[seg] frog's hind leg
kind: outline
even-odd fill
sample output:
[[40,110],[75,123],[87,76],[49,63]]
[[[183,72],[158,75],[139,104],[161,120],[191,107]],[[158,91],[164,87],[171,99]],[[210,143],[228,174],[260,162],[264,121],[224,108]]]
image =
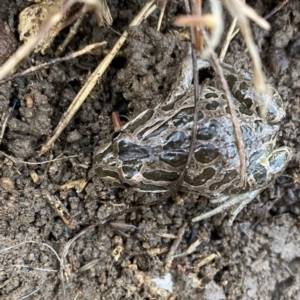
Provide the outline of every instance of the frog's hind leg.
[[[263,188],[248,192],[241,194],[232,196],[226,201],[225,202],[214,209],[210,211],[192,219],[192,222],[197,222],[211,217],[226,210],[227,209],[232,206],[235,205],[239,204],[239,205],[236,210],[232,213],[232,217],[230,219],[228,223],[229,226],[231,226],[235,218],[240,211],[258,195],[262,192]],[[218,199],[215,200],[218,201]]]
[[238,205],[238,207],[232,212],[228,222],[228,226],[231,226],[234,220],[240,211],[254,199],[274,180],[283,172],[288,164],[292,157],[292,150],[287,147],[280,147],[271,152],[268,156],[257,161],[258,162],[251,167],[254,168],[250,170],[251,176],[247,179],[252,181],[252,183],[257,189],[237,195],[227,196],[227,198],[223,196],[219,198],[214,200],[214,202],[219,202],[226,200],[225,202],[214,209],[197,217],[191,220],[193,222],[197,222],[208,218],[216,214],[220,213],[224,211],[228,208],[234,205]]

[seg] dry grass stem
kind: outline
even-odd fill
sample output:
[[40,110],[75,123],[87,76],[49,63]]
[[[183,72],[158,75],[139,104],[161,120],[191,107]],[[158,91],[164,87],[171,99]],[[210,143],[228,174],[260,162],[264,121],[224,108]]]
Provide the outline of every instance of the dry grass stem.
[[[96,69],[76,96],[72,103],[61,119],[58,125],[54,131],[52,136],[45,145],[42,146],[41,152],[44,153],[48,151],[64,129],[68,124],[79,109],[88,96],[91,91],[106,70],[109,65],[127,38],[129,32],[125,31],[119,39],[113,48]],[[137,26],[144,20],[146,15],[148,11],[152,9],[154,1],[148,1],[142,9],[130,24],[129,26]]]
[[166,256],[165,261],[166,267],[168,270],[168,266],[169,264],[169,267],[172,262],[176,251],[178,247],[182,240],[184,234],[187,227],[187,222],[185,222],[181,228],[179,230],[177,236],[178,236],[177,239],[174,240],[169,252]]
[[[211,217],[228,209],[228,208],[238,204],[242,204],[241,205],[250,199],[252,200],[258,195],[262,192],[263,189],[258,189],[247,193],[238,195],[228,200],[224,203],[220,205],[208,212],[196,217],[192,219],[192,223],[200,221]],[[233,216],[235,217],[230,219],[227,225],[230,226],[232,225],[233,221],[237,214],[236,215],[234,211]],[[237,209],[238,211],[240,206],[239,205]]]
[[7,123],[10,117],[11,113],[7,113],[7,114],[1,128],[0,139],[0,146],[2,142],[2,141],[7,125]]
[[[233,125],[237,148],[240,160],[240,185],[244,187],[246,180],[246,171],[245,152],[242,133],[236,113],[235,107],[232,100],[230,91],[221,66],[215,53],[211,52],[210,54],[212,65],[217,75],[222,89],[225,95],[228,105]],[[205,43],[208,38],[206,31],[203,28],[201,31]]]
[[203,239],[198,239],[190,245],[186,251],[180,254],[172,256],[175,258],[184,257],[189,255],[195,252],[197,248],[203,241]]
[[[204,30],[203,26],[199,25],[201,34],[206,45],[206,48],[201,53],[203,57],[210,55],[214,69],[216,73],[219,78],[219,81],[224,92],[229,107],[233,125],[237,146],[238,153],[240,158],[240,182],[241,186],[244,186],[246,181],[246,167],[244,146],[243,141],[242,134],[237,117],[235,109],[230,93],[229,89],[228,84],[224,76],[223,71],[213,50],[214,44],[216,41],[216,37],[209,36],[205,30]],[[212,0],[211,2],[213,14],[216,19],[222,19],[222,11],[220,5],[218,1]],[[194,17],[200,19],[201,17],[197,5],[193,2],[193,9]],[[223,25],[221,25],[217,34],[219,36],[218,38],[219,40],[223,29]],[[180,182],[181,177],[184,176],[184,171],[176,182]],[[195,26],[195,24],[189,24],[189,26]],[[189,9],[187,6],[186,9],[189,13]],[[192,36],[191,37],[191,41],[193,41]],[[192,151],[192,144],[190,149]],[[193,79],[197,82],[195,78]],[[185,165],[188,166],[188,163]]]
[[104,42],[92,44],[85,47],[81,50],[75,52],[69,55],[67,55],[61,58],[57,58],[49,61],[50,62],[43,63],[37,66],[32,67],[22,72],[18,73],[15,74],[0,81],[0,85],[1,85],[16,78],[30,74],[48,66],[57,64],[61,62],[69,60],[89,52],[95,48],[106,44],[105,40]]
[[113,20],[108,6],[106,0],[101,0],[99,1],[82,1],[86,2],[80,10],[80,11],[70,18],[64,25],[61,29],[69,25],[75,21],[74,25],[71,28],[67,37],[61,45],[60,45],[55,53],[55,56],[59,56],[63,52],[64,52],[66,47],[77,33],[78,29],[82,22],[85,16],[89,12],[95,12],[98,20],[98,27],[104,26],[106,23],[108,26],[112,24]]
[[[259,16],[255,10],[242,1],[240,0],[225,0],[228,1],[232,5],[231,8],[233,8],[239,11],[241,15],[242,14],[243,14],[248,18],[254,22],[262,28],[266,30],[270,30],[270,25],[263,17]],[[236,16],[239,15],[238,12]]]
[[175,24],[179,26],[189,26],[196,27],[204,26],[209,27],[211,31],[211,35],[209,37],[206,41],[206,47],[201,53],[201,55],[204,59],[208,57],[211,51],[212,51],[219,45],[220,41],[223,31],[224,23],[223,25],[222,6],[218,0],[210,0],[212,14],[200,15],[200,11],[197,5],[193,5],[196,11],[194,15],[185,16],[181,16],[175,19]]
[[47,202],[51,207],[58,215],[61,218],[63,222],[68,228],[72,230],[75,229],[76,225],[72,220],[72,219],[69,213],[66,208],[60,200],[56,197],[52,196],[46,191],[46,193],[45,198]]
[[226,55],[229,45],[231,41],[234,37],[239,31],[239,29],[238,29],[235,31],[234,31],[236,26],[237,20],[236,16],[235,18],[233,18],[232,22],[226,35],[225,40],[223,44],[222,48],[220,52],[219,59],[220,61],[224,61],[224,59]]
[[210,0],[211,10],[213,15],[217,21],[217,23],[214,29],[210,35],[209,37],[210,38],[205,40],[206,46],[202,52],[201,54],[203,58],[207,58],[210,54],[219,44],[222,36],[224,25],[222,11],[222,7],[219,0]]
[[49,245],[45,243],[34,241],[25,241],[20,243],[19,243],[13,246],[8,247],[0,250],[0,254],[4,252],[9,251],[11,249],[21,246],[21,245],[29,243],[41,245],[45,246],[51,250],[55,255],[59,262],[61,262],[61,260],[57,252]]
[[205,26],[212,30],[215,28],[217,21],[214,16],[215,15],[209,14],[205,14],[207,15],[200,16],[190,15],[186,15],[178,16],[175,20],[174,24],[178,26]]
[[0,80],[2,79],[13,70],[14,70],[19,63],[21,61],[31,53],[40,40],[44,38],[52,27],[60,21],[64,15],[77,0],[68,0],[61,8],[60,10],[49,19],[43,27],[41,31],[36,35],[31,38],[14,53],[3,65],[0,69]]
[[196,265],[192,268],[197,269],[198,269],[203,266],[211,262],[212,261],[218,256],[220,257],[220,255],[218,254],[213,253],[211,254],[210,255],[206,257],[202,260],[195,264]]
[[160,12],[159,19],[157,25],[157,31],[160,31],[162,20],[164,15],[165,9],[167,2],[167,0],[163,0],[165,1],[162,1],[161,6],[157,6],[159,7],[161,11]]
[[234,17],[236,17],[242,34],[245,40],[252,62],[253,71],[254,75],[254,86],[257,93],[261,95],[266,92],[266,86],[264,76],[261,69],[261,62],[259,54],[257,48],[254,43],[249,23],[247,16],[250,17],[262,27],[263,24],[264,28],[269,28],[269,24],[262,18],[258,16],[254,10],[245,4],[238,0],[225,0],[226,7],[232,15]]
[[[30,162],[21,160],[17,158],[11,156],[1,151],[0,152],[2,154],[16,164],[17,163],[23,163],[29,165],[38,165],[47,164],[51,162],[59,161],[60,160],[73,158],[78,157],[78,155],[74,155],[65,157],[58,157],[54,159],[42,161],[43,162]],[[61,156],[60,154],[59,156]]]
[[273,10],[266,15],[264,17],[265,21],[266,20],[272,16],[284,7],[288,2],[288,0],[285,0],[283,1],[276,6]]

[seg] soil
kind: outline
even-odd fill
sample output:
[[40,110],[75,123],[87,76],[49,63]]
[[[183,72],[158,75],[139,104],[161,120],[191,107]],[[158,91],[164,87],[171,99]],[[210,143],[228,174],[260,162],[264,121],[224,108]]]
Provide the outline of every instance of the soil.
[[[299,233],[300,219],[298,150],[299,145],[300,59],[300,1],[292,0],[268,20],[272,28],[268,32],[252,24],[253,34],[262,58],[263,68],[267,78],[278,90],[284,100],[287,114],[282,122],[277,144],[291,146],[295,155],[284,174],[241,212],[231,227],[225,225],[230,213],[223,213],[194,225],[187,221],[214,206],[202,197],[180,195],[175,199],[170,199],[162,206],[145,207],[135,212],[124,215],[113,223],[88,231],[73,243],[66,254],[66,263],[63,276],[60,272],[60,258],[67,243],[78,233],[108,216],[127,207],[157,199],[161,195],[136,193],[111,187],[94,175],[92,169],[93,155],[103,139],[113,132],[110,114],[115,110],[130,119],[147,108],[157,105],[167,96],[179,65],[186,52],[186,42],[178,40],[173,33],[177,28],[172,23],[174,16],[183,13],[183,2],[172,1],[168,3],[160,34],[155,31],[158,15],[156,10],[141,27],[131,29],[128,40],[80,109],[48,153],[41,155],[40,150],[86,80],[113,45],[142,6],[140,2],[110,0],[109,5],[114,22],[111,28],[98,27],[96,17],[92,14],[85,18],[76,36],[68,47],[69,51],[75,51],[95,42],[107,40],[105,48],[19,78],[0,86],[0,114],[2,127],[7,116],[12,110],[1,145],[0,194],[0,299],[109,299],[300,299],[300,274]],[[8,31],[1,25],[0,55],[1,63],[21,45],[18,34],[18,16],[23,9],[32,4],[21,0],[2,0],[0,4],[0,23],[7,23]],[[238,70],[251,71],[251,65],[244,41],[239,33],[231,43],[225,61]],[[55,50],[69,32],[67,27],[56,38],[44,55],[33,53],[19,65],[18,72],[53,59]],[[174,258],[170,264],[166,264],[166,256],[180,231],[184,233],[175,254],[184,253],[198,238],[201,242],[190,255]],[[280,1],[253,1],[248,3],[261,15],[267,15]],[[61,185],[80,179],[87,179],[88,183],[82,192],[74,188],[62,190]],[[69,219],[66,225],[49,203],[49,198],[60,200],[60,208]],[[64,159],[43,164],[33,164],[59,157]],[[208,257],[214,258],[203,265],[202,260]],[[15,158],[14,162],[3,154],[3,152]]]

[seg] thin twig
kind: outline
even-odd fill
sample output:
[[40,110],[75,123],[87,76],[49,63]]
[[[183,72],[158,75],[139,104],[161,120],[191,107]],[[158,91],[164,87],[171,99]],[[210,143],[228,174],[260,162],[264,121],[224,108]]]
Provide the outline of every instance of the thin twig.
[[50,160],[48,160],[40,162],[30,162],[21,160],[17,158],[15,158],[1,151],[0,152],[2,154],[15,163],[22,163],[30,165],[39,165],[46,164],[50,162],[53,162],[65,159],[74,158],[79,156],[77,155],[75,155],[64,157],[59,158],[58,156],[57,158]]
[[266,88],[265,79],[261,69],[261,62],[257,47],[254,42],[247,17],[251,19],[257,23],[261,27],[268,30],[270,27],[269,23],[261,17],[250,7],[241,1],[237,0],[224,0],[227,8],[233,17],[236,17],[238,21],[239,27],[243,36],[249,52],[252,61],[252,65],[254,76],[254,86],[256,91],[260,96],[266,92]]
[[45,246],[51,250],[55,255],[59,262],[61,262],[61,260],[59,256],[55,250],[49,245],[45,243],[33,241],[25,241],[20,243],[19,243],[16,245],[5,248],[0,250],[0,253],[5,252],[11,249],[21,246],[21,245],[29,243],[41,245]]
[[288,2],[288,0],[285,0],[280,3],[272,10],[266,15],[265,14],[264,19],[268,20],[266,19],[268,19],[284,7]]
[[95,48],[106,44],[106,40],[104,42],[92,44],[85,47],[81,50],[75,52],[69,55],[60,58],[56,58],[45,63],[43,63],[37,66],[32,67],[22,72],[18,73],[15,74],[0,81],[0,85],[1,85],[18,77],[28,75],[41,69],[48,66],[57,64],[61,62],[69,60],[89,52]]
[[174,240],[169,252],[166,256],[165,261],[166,266],[170,265],[175,255],[175,253],[178,247],[182,240],[184,234],[187,227],[187,222],[185,222],[181,228],[179,230],[177,236],[178,237]]
[[[192,46],[191,49],[193,69],[194,83],[194,105],[193,126],[191,132],[191,141],[188,154],[187,160],[184,168],[181,173],[179,177],[174,184],[170,186],[170,192],[176,191],[184,181],[184,179],[190,164],[193,158],[193,153],[194,153],[196,137],[197,133],[198,113],[199,86],[197,83],[199,82],[197,65],[197,61],[196,52],[194,48],[195,44],[195,40],[194,31],[192,27],[190,27],[190,37]],[[190,13],[190,4],[185,1],[185,8],[187,13]],[[200,96],[203,91],[206,83],[205,80],[201,85],[201,89]],[[197,10],[196,8],[193,9]]]
[[65,50],[65,49],[67,46],[69,44],[76,34],[87,12],[87,5],[85,4],[80,10],[80,14],[77,18],[75,22],[72,26],[67,37],[65,39],[62,44],[60,44],[54,55],[57,57],[61,55]]
[[237,20],[237,19],[238,18],[234,17],[231,24],[226,36],[226,37],[221,50],[220,52],[219,59],[221,62],[224,61],[225,56],[227,52],[229,45],[234,36],[239,32],[239,29],[235,31],[234,31],[236,26]]
[[29,294],[26,295],[21,298],[19,298],[19,300],[23,300],[33,295],[38,292],[41,288],[38,288],[36,289]]
[[49,19],[38,34],[32,37],[23,45],[4,63],[0,69],[0,81],[10,72],[15,69],[19,62],[21,61],[31,53],[38,43],[41,40],[45,37],[51,28],[61,20],[64,15],[73,4],[78,1],[74,0],[68,0],[60,9],[60,10]]
[[1,128],[0,139],[0,143],[1,145],[2,141],[7,125],[7,123],[11,115],[11,112],[7,113],[4,121]]
[[159,19],[157,25],[157,31],[160,31],[161,25],[165,10],[167,2],[167,0],[163,0],[162,2],[161,0],[161,5],[157,6],[159,7],[161,11],[160,12]]
[[[242,133],[236,113],[235,106],[232,100],[227,81],[226,80],[221,66],[214,51],[212,52],[210,54],[212,64],[215,70],[216,74],[219,78],[219,80],[229,107],[231,117],[233,125],[236,143],[240,161],[240,185],[245,187],[246,177],[246,171],[245,152]],[[201,30],[204,40],[208,39],[206,32],[204,29]]]

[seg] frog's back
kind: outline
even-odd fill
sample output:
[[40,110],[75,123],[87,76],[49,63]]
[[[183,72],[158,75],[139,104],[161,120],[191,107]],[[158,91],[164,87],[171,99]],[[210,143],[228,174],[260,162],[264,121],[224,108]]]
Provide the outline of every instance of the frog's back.
[[[193,89],[189,89],[185,96],[175,103],[173,107],[165,107],[161,105],[153,110],[148,110],[123,127],[122,132],[106,149],[111,149],[103,152],[96,159],[96,171],[100,169],[102,177],[114,177],[115,182],[120,182],[130,186],[139,191],[150,191],[154,192],[167,191],[169,187],[179,176],[186,162],[190,146],[194,112]],[[200,193],[208,197],[217,196],[225,192],[229,194],[241,192],[235,189],[240,184],[239,167],[240,163],[229,109],[223,93],[212,87],[206,87],[199,102],[197,133],[192,163],[189,167],[181,189]],[[277,125],[269,125],[255,113],[249,110],[233,98],[236,109],[238,119],[241,127],[245,149],[246,165],[247,169],[259,155],[265,145],[269,145],[271,152],[273,148],[273,139],[278,129]]]

